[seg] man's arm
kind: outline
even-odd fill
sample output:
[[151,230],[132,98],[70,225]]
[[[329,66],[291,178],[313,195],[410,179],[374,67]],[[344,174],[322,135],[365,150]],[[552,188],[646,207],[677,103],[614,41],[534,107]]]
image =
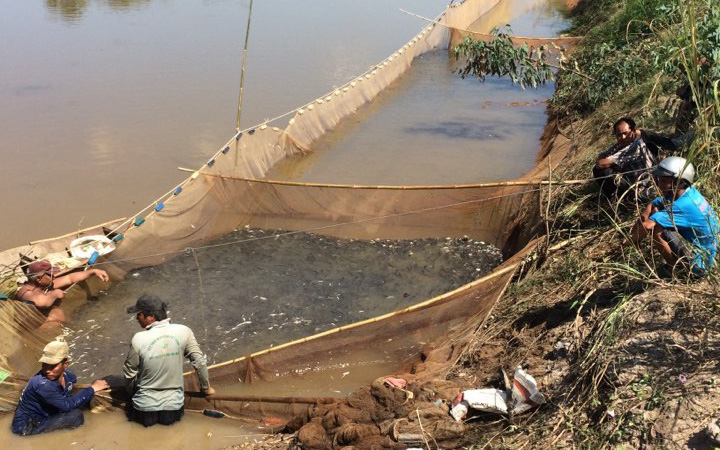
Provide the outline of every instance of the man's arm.
[[658,211],[658,208],[651,202],[649,202],[641,214],[641,220],[644,222],[648,220],[651,215]]
[[188,329],[189,333],[187,344],[185,350],[185,355],[191,362],[197,374],[200,384],[201,390],[206,393],[210,394],[215,392],[210,386],[209,381],[209,376],[207,366],[206,357],[202,352],[193,334],[192,330]]
[[606,169],[611,167],[616,164],[616,159],[613,154],[619,150],[617,144],[614,144],[606,150],[600,153],[596,161],[596,167],[600,169]]
[[103,282],[107,282],[109,278],[106,272],[100,269],[90,269],[85,271],[70,273],[70,274],[58,277],[53,280],[53,288],[60,289],[85,280],[93,275],[99,277]]
[[45,403],[52,406],[62,412],[66,413],[78,408],[90,402],[95,392],[92,386],[82,390],[77,394],[70,396],[65,396],[61,387],[54,383],[47,382],[40,387],[39,392]]
[[60,289],[54,289],[44,292],[38,288],[32,289],[26,289],[16,297],[20,300],[32,301],[38,309],[47,309],[53,306],[56,302],[64,297],[65,293]]
[[609,158],[601,158],[596,161],[596,167],[600,169],[605,169],[610,168],[615,165],[615,162]]
[[669,138],[663,135],[649,131],[645,130],[637,130],[640,131],[640,135],[648,147],[653,153],[656,157],[658,155],[658,151],[657,147],[661,148],[672,153],[674,153],[677,149],[677,147],[673,141]]
[[138,373],[140,361],[139,355],[132,344],[131,345],[128,354],[124,363],[123,370],[126,390],[131,394],[134,394],[136,387],[137,380],[136,377]]
[[638,245],[654,228],[656,223],[648,218],[659,209],[651,202],[649,202],[634,225],[630,232],[630,239],[634,245]]

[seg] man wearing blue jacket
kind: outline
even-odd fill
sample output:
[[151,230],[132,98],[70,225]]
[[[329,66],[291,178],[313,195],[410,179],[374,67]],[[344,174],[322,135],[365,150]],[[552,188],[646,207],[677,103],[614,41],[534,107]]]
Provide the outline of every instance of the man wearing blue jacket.
[[682,267],[695,276],[702,276],[715,265],[720,227],[717,215],[712,206],[692,185],[695,175],[694,166],[684,158],[673,156],[660,162],[653,172],[662,195],[648,204],[633,228],[630,237],[636,246],[648,235],[652,235],[653,245],[672,269],[678,266]]
[[84,417],[80,408],[88,404],[93,397],[95,393],[110,388],[105,380],[96,380],[88,387],[74,395],[70,395],[77,378],[73,373],[67,370],[69,363],[69,347],[63,340],[55,340],[46,345],[39,361],[42,365],[42,369],[30,379],[27,385],[23,390],[11,426],[12,432],[19,435],[33,435],[63,429],[75,429],[84,423]]

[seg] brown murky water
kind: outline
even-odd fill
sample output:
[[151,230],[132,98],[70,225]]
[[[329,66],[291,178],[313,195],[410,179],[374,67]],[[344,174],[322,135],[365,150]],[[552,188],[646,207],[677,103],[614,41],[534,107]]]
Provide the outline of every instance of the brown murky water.
[[[143,0],[117,2],[106,0],[49,2],[30,0],[3,3],[0,19],[0,59],[4,63],[0,76],[0,204],[4,205],[0,249],[38,240],[134,213],[187,175],[175,170],[176,166],[197,167],[234,133],[243,42],[249,1],[191,0],[180,2]],[[538,133],[544,122],[543,107],[517,108],[519,116],[504,115],[509,127],[467,112],[477,107],[480,113],[493,115],[494,106],[483,109],[483,103],[511,93],[507,85],[457,81],[442,63],[433,102],[463,84],[476,101],[423,103],[424,85],[413,85],[421,79],[412,74],[394,87],[375,119],[370,109],[357,117],[369,119],[367,138],[348,129],[331,137],[312,161],[320,178],[369,183],[380,178],[393,184],[429,182],[443,161],[443,182],[480,181],[479,170],[465,161],[484,145],[501,144],[498,148],[521,146],[526,152],[516,165],[502,150],[494,150],[481,162],[483,167],[496,167],[494,178],[513,176],[532,164]],[[247,126],[280,115],[338,86],[394,51],[426,23],[399,11],[399,7],[432,18],[448,3],[444,0],[314,0],[308,3],[291,0],[265,0],[254,4],[244,93],[243,124]],[[515,0],[493,11],[492,24],[512,20],[518,34],[546,35],[557,30],[558,12],[547,6],[538,8],[539,0]],[[378,165],[359,164],[351,175],[346,169],[363,156],[349,151],[342,162],[320,162],[331,141],[357,142],[356,148],[368,150],[367,160],[378,157],[375,143],[382,141],[394,152],[381,159],[385,164],[392,158],[407,159],[398,148],[419,149],[410,153],[434,164],[413,164],[375,174]],[[412,121],[382,123],[388,114],[396,114],[395,102],[422,112]],[[473,143],[473,139],[484,132],[472,122],[485,123],[501,140],[488,137]],[[528,91],[526,100],[546,99],[550,91]],[[284,168],[287,177],[301,177]],[[433,116],[445,125],[432,124]]]
[[[93,1],[43,2],[31,0],[5,3],[0,18],[0,57],[6,69],[0,72],[0,154],[3,160],[0,194],[5,218],[0,245],[5,248],[131,213],[186,176],[175,171],[174,166],[198,166],[234,132],[242,42],[248,1]],[[515,177],[533,164],[540,131],[545,121],[542,100],[550,95],[551,89],[523,93],[496,79],[484,84],[454,77],[445,54],[430,54],[419,62],[418,68],[399,81],[379,103],[360,112],[354,121],[320,143],[314,158],[277,169],[284,178],[314,181],[408,184],[435,183],[438,172],[443,182],[456,183]],[[309,3],[289,0],[255,2],[242,124],[249,125],[276,116],[332,89],[386,56],[425,24],[398,11],[398,7],[431,17],[447,4],[433,0],[315,0]],[[223,420],[188,415],[178,426],[147,429],[127,423],[121,414],[87,415],[87,424],[79,430],[25,439],[3,436],[4,445],[14,448],[45,448],[59,445],[72,448],[124,448],[146,446],[181,448],[216,448],[236,443],[259,430]],[[557,31],[561,23],[554,1],[520,0],[503,3],[473,29],[487,29],[489,23],[511,22],[517,35],[546,36]],[[390,368],[380,361],[377,367],[338,377],[333,386],[319,387],[321,392],[347,392],[362,379],[386,373]],[[383,171],[357,160],[382,160]],[[508,105],[508,97],[531,106],[520,108]],[[424,164],[407,165],[410,156],[419,158]],[[0,426],[9,429],[9,417],[1,417]],[[239,316],[220,331],[237,327]],[[309,386],[289,386],[292,392],[301,392]],[[119,323],[131,333],[136,323]],[[489,149],[478,164],[478,149]],[[487,177],[478,166],[494,168]],[[457,89],[461,95],[444,102]],[[426,83],[429,75],[436,85]]]

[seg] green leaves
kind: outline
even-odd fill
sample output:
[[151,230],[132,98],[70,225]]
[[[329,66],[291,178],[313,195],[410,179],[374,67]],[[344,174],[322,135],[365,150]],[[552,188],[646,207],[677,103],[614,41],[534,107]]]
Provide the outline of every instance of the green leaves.
[[525,44],[518,46],[514,45],[509,34],[510,30],[508,26],[507,32],[498,28],[492,30],[493,39],[489,42],[478,40],[467,36],[464,41],[453,49],[454,56],[458,59],[466,61],[465,65],[456,71],[464,78],[469,75],[477,77],[480,81],[484,81],[487,76],[509,76],[513,83],[518,84],[524,89],[527,85],[534,88],[554,80],[554,75],[546,60],[546,49],[542,46],[536,49],[529,47]]

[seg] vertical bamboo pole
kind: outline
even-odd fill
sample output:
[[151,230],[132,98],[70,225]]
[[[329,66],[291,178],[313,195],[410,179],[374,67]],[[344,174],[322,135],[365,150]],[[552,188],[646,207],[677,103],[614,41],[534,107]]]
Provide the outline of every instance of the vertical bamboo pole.
[[242,102],[244,83],[244,75],[246,67],[248,45],[253,4],[253,0],[250,0],[248,16],[246,29],[246,33],[243,52],[241,73],[238,104],[236,129],[239,133],[240,129]]

